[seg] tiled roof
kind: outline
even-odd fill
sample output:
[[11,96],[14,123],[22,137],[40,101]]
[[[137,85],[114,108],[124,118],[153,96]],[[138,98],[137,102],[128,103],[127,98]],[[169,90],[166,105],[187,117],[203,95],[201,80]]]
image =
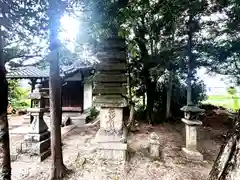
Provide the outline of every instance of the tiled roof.
[[[44,70],[38,68],[34,66],[26,66],[24,67],[19,67],[14,69],[8,70],[6,77],[10,79],[18,79],[43,78],[48,78],[49,76],[49,67],[48,67]],[[79,70],[88,69],[92,69],[90,68],[92,67],[83,65],[75,64],[74,65],[68,66],[62,66],[60,70],[60,76],[63,77],[64,77],[73,73],[74,73]]]
[[49,75],[48,71],[44,70],[42,70],[34,66],[27,66],[23,67],[19,67],[14,69],[9,70],[7,74],[6,75],[7,78],[45,78],[49,77]]

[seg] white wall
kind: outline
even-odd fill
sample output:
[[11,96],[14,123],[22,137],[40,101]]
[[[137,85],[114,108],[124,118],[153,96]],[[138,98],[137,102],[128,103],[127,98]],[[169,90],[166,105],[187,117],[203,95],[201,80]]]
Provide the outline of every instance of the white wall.
[[83,106],[84,110],[88,109],[88,108],[92,107],[92,83],[90,82],[85,82],[84,87],[84,102]]

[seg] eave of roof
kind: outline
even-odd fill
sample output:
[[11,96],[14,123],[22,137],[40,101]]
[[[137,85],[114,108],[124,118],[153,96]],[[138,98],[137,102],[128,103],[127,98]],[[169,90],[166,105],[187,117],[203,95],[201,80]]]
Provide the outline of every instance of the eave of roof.
[[[34,66],[25,66],[23,67],[19,67],[11,70],[7,72],[6,77],[9,79],[28,79],[45,78],[49,78],[49,68],[48,68],[44,70],[38,68]],[[60,71],[60,75],[62,78],[71,76],[71,75],[80,70],[93,69],[91,66],[78,65],[73,65],[71,66],[63,66]]]

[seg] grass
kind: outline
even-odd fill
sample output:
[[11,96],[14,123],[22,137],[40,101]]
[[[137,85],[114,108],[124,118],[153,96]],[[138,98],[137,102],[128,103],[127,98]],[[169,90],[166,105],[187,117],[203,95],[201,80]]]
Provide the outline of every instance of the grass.
[[203,101],[204,104],[212,104],[217,106],[221,106],[228,109],[235,110],[239,109],[240,107],[240,97],[236,96],[226,95],[210,95],[207,100]]

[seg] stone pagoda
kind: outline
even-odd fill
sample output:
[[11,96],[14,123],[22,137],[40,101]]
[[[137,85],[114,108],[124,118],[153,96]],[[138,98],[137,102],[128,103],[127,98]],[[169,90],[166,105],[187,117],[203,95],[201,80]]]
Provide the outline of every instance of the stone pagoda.
[[127,84],[126,67],[126,49],[125,40],[119,37],[115,38],[107,39],[101,43],[97,57],[100,62],[97,67],[98,73],[95,78],[95,86],[93,90],[93,94],[95,95],[94,104],[101,107],[100,112],[100,128],[96,135],[95,141],[97,144],[97,154],[99,159],[106,159],[120,161],[125,161],[127,152],[126,131],[124,127],[123,118],[123,108],[127,106],[127,102],[124,97],[127,93],[126,82]]
[[192,104],[189,104],[185,106],[180,109],[184,112],[184,118],[182,118],[182,122],[186,123],[185,124],[186,140],[186,146],[183,148],[182,149],[183,153],[186,157],[187,159],[192,160],[202,161],[203,160],[203,156],[197,149],[197,126],[201,126],[202,124],[203,123],[199,120],[198,119],[199,113],[205,112],[204,111],[204,110]]
[[22,154],[26,154],[32,158],[37,159],[37,161],[42,161],[47,158],[50,154],[50,132],[48,131],[48,127],[45,122],[43,118],[45,112],[48,112],[49,108],[45,108],[45,99],[47,98],[47,94],[42,91],[41,89],[41,85],[37,83],[34,90],[29,96],[33,103],[33,107],[28,109],[28,111],[31,115],[33,118],[32,122],[29,127],[27,133],[24,137],[24,142],[21,144],[20,151]]

